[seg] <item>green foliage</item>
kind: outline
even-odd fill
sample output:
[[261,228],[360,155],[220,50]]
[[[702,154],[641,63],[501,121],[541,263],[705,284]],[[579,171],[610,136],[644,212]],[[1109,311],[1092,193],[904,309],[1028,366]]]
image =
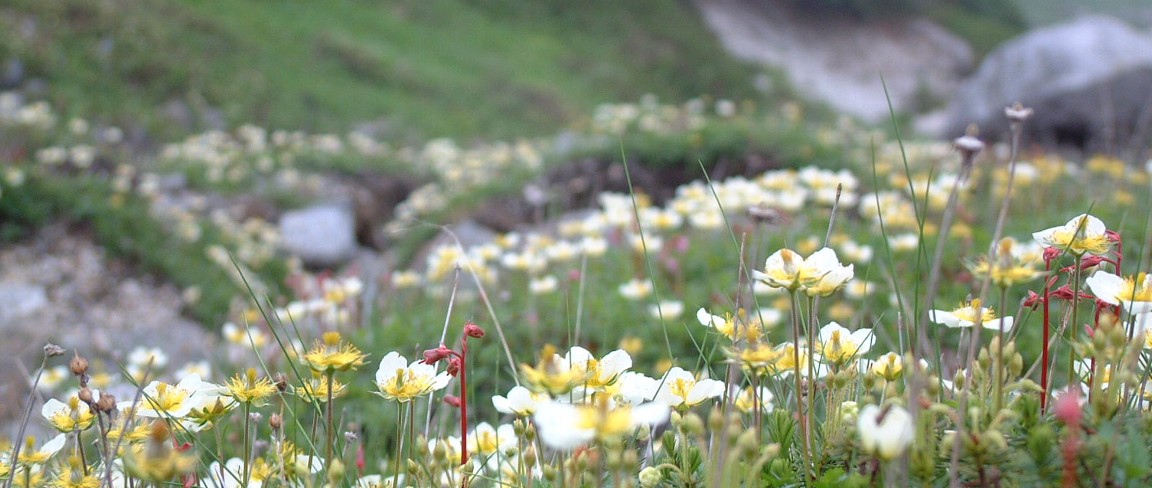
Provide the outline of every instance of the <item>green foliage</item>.
[[[434,135],[504,137],[547,134],[576,121],[587,108],[607,100],[630,100],[650,92],[669,99],[684,99],[705,93],[738,99],[758,97],[750,83],[756,70],[729,57],[689,5],[669,0],[599,3],[598,8],[566,9],[561,2],[501,3],[403,1],[378,3],[344,0],[329,2],[238,3],[223,0],[94,2],[85,0],[16,0],[0,8],[0,52],[11,52],[26,63],[30,75],[47,80],[49,100],[70,112],[130,128],[143,126],[162,136],[211,127],[220,116],[230,125],[245,123],[320,131],[345,131],[359,121],[377,121],[389,137],[410,140]],[[185,128],[173,123],[174,112],[190,111]],[[36,25],[30,36],[22,34],[25,25]]]

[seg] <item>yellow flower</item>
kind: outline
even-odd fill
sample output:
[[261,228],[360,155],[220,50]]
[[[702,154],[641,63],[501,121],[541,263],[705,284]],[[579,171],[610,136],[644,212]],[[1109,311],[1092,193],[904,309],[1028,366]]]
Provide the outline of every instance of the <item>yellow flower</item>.
[[233,398],[237,402],[244,404],[250,404],[256,406],[262,406],[266,404],[268,398],[277,391],[276,387],[267,377],[257,378],[257,371],[253,368],[249,368],[242,377],[239,373],[228,380],[226,387],[228,391],[227,395]]
[[[306,381],[302,386],[297,386],[293,388],[293,393],[302,399],[309,402],[326,402],[328,399],[328,386],[327,379],[315,372],[310,380]],[[333,378],[332,383],[332,399],[339,398],[347,392],[346,385]]]
[[74,456],[69,458],[69,469],[61,471],[53,481],[48,485],[53,488],[99,488],[101,485],[101,479],[96,475],[96,471],[92,471],[86,475],[78,457]]
[[322,341],[317,341],[315,347],[306,353],[303,359],[314,371],[323,372],[344,371],[353,370],[364,364],[367,356],[352,344],[342,342],[340,332],[330,331],[324,333]]
[[132,446],[123,457],[125,471],[130,475],[145,480],[160,482],[168,481],[182,474],[192,471],[198,462],[195,456],[177,451],[172,445],[170,438],[170,433],[165,422],[161,421],[153,421],[151,427],[151,432],[147,441],[142,444]]
[[971,272],[978,278],[987,278],[998,287],[1006,288],[1015,284],[1034,279],[1042,274],[1037,268],[1041,257],[1036,254],[1022,254],[1015,252],[1016,242],[1010,238],[1001,239],[993,258],[982,257],[977,261],[969,265]]

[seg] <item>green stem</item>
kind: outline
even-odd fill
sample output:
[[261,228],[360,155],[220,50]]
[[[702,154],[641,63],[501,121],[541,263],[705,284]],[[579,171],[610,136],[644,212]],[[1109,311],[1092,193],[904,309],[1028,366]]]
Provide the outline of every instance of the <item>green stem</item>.
[[994,378],[995,394],[993,416],[997,415],[1003,406],[1003,384],[1007,376],[1004,371],[1004,352],[1005,346],[1004,313],[1006,301],[1007,287],[1001,287],[1001,291],[999,305],[1001,316],[998,320],[999,322],[999,333],[998,337],[999,343],[998,349],[993,359],[995,360],[994,371],[995,375]]
[[1073,273],[1073,281],[1071,307],[1072,305],[1071,318],[1069,329],[1068,381],[1069,387],[1073,386],[1076,380],[1075,373],[1075,349],[1074,345],[1077,338],[1079,298],[1081,271],[1082,255],[1076,255]]
[[335,442],[336,444],[336,435],[334,429],[333,402],[333,398],[334,370],[329,370],[326,374],[327,398],[326,410],[327,424],[327,434],[328,440],[326,448],[326,466],[331,466]]
[[242,453],[244,461],[242,473],[242,477],[244,482],[244,486],[249,486],[250,482],[251,464],[252,462],[250,450],[250,411],[251,405],[248,401],[243,404],[243,430]]
[[806,486],[811,486],[810,459],[808,436],[807,417],[804,411],[804,392],[801,375],[800,350],[800,327],[799,302],[795,290],[790,290],[791,300],[791,305],[790,309],[793,335],[793,369],[795,386],[796,410],[799,415],[802,459],[803,457],[803,472]]

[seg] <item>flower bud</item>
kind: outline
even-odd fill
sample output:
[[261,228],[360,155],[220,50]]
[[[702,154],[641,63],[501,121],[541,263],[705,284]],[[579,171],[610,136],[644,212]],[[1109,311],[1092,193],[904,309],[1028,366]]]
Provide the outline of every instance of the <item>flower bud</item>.
[[269,425],[273,431],[278,431],[282,428],[283,422],[282,416],[278,413],[272,413],[269,418]]
[[70,369],[73,374],[78,376],[83,375],[88,371],[89,365],[88,361],[83,357],[76,354],[70,362]]
[[485,332],[482,328],[471,322],[467,322],[464,328],[464,332],[466,336],[474,338],[481,338],[485,336]]
[[77,398],[81,401],[87,404],[92,404],[95,400],[93,396],[92,390],[86,386],[80,388],[77,394]]
[[660,470],[654,467],[650,466],[641,470],[639,474],[639,480],[641,488],[653,488],[659,486],[662,482],[664,477]]

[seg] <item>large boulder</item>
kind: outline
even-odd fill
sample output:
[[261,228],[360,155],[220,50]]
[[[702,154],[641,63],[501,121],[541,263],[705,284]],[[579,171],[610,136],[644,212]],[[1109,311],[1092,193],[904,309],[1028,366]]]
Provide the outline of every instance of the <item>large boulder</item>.
[[322,204],[284,213],[280,220],[281,245],[288,252],[300,258],[305,265],[316,267],[330,267],[342,264],[354,256],[358,248],[355,232],[355,219],[352,211],[347,205],[331,204]]
[[1134,137],[1148,138],[1148,125],[1152,112],[1152,36],[1139,32],[1118,19],[1102,16],[1086,16],[1064,24],[1035,30],[1006,43],[988,55],[976,73],[962,85],[949,105],[944,135],[959,135],[970,122],[978,124],[984,137],[994,140],[1005,140],[1008,134],[1008,124],[1003,109],[1017,100],[1034,109],[1035,115],[1025,126],[1028,140],[1051,146],[1072,146],[1085,151],[1119,152],[1128,149]]
[[966,42],[926,19],[898,17],[881,21],[863,22],[843,12],[814,13],[810,8],[793,6],[790,2],[755,0],[693,0],[707,24],[730,53],[739,58],[779,68],[791,86],[803,96],[822,102],[842,112],[873,121],[885,120],[889,115],[889,99],[897,111],[919,112],[934,100],[947,100],[974,64],[974,55]]

